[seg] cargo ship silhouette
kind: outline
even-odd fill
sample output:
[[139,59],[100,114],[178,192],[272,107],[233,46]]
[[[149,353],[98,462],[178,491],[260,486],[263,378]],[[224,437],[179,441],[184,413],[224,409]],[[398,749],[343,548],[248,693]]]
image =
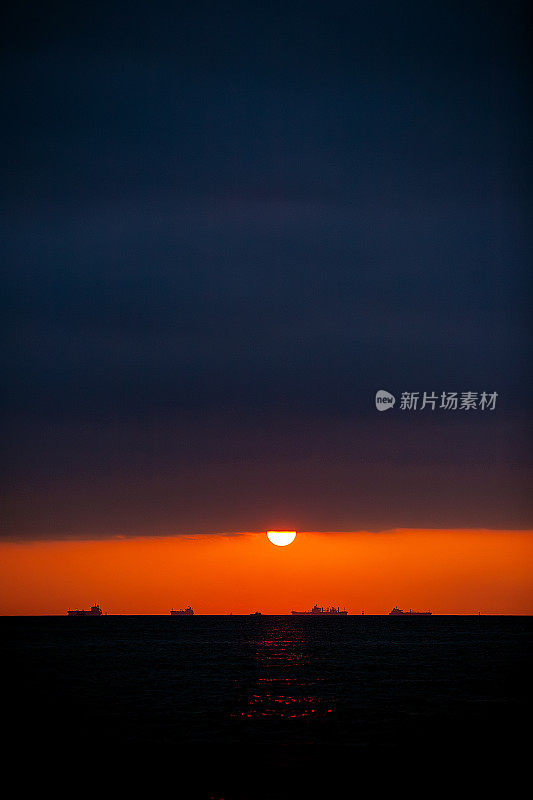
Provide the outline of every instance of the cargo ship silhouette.
[[345,610],[340,610],[340,607],[329,607],[323,608],[316,605],[309,611],[298,611],[292,610],[291,613],[293,615],[346,615],[349,613]]
[[432,611],[414,611],[410,610],[408,611],[404,611],[398,608],[399,607],[394,607],[389,613],[389,615],[432,615]]
[[67,613],[68,616],[101,616],[102,612],[98,604],[94,604],[90,610],[78,610],[80,609],[73,610],[69,609]]
[[173,608],[170,612],[170,615],[175,616],[194,615],[194,612],[191,606],[186,607],[188,608],[177,610],[173,610]]

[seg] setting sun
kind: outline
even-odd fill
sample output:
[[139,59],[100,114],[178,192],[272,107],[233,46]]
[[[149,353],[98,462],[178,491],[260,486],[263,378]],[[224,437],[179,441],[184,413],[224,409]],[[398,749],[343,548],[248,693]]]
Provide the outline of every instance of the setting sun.
[[296,531],[267,531],[267,535],[269,540],[275,545],[280,546],[285,546],[291,544],[294,540],[296,536]]

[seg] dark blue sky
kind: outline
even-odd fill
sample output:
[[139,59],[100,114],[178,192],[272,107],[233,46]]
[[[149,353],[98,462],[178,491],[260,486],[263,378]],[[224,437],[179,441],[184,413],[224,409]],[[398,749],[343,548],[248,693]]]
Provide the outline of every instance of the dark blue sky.
[[[61,537],[255,530],[278,524],[320,530],[385,529],[395,527],[530,527],[527,493],[531,471],[528,273],[531,258],[528,70],[525,3],[477,3],[235,2],[153,3],[138,7],[118,2],[71,8],[67,3],[16,5],[3,28],[4,223],[2,233],[4,344],[2,355],[7,537]],[[390,391],[499,391],[495,412],[376,412],[373,395],[381,387]]]

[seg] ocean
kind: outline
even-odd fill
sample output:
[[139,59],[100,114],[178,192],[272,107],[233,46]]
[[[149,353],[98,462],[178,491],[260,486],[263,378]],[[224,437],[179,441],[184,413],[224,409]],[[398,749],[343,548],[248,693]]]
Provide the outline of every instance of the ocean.
[[531,719],[532,617],[411,617],[361,616],[310,618],[279,616],[205,616],[183,617],[106,616],[99,618],[33,617],[0,619],[3,663],[7,668],[4,723],[14,752],[30,754],[47,765],[66,763],[87,774],[84,781],[95,780],[103,764],[124,781],[135,775],[153,782],[162,775],[177,782],[173,796],[206,800],[233,800],[357,796],[342,789],[365,773],[381,784],[391,781],[391,769],[433,764],[447,764],[440,782],[458,762],[477,766],[482,753],[484,774],[492,762],[512,758],[516,775],[530,748],[521,727]]

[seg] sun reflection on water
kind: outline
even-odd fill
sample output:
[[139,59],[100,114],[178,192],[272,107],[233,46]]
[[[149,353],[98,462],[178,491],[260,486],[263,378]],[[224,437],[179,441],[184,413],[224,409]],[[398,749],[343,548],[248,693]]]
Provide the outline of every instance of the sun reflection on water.
[[318,673],[319,668],[316,659],[312,658],[310,649],[307,645],[308,631],[296,628],[288,622],[277,619],[263,622],[264,628],[259,638],[254,642],[255,648],[254,658],[257,671],[255,680],[244,689],[241,699],[242,707],[232,715],[244,718],[266,718],[284,720],[303,720],[324,719],[335,712],[335,700],[325,678]]

